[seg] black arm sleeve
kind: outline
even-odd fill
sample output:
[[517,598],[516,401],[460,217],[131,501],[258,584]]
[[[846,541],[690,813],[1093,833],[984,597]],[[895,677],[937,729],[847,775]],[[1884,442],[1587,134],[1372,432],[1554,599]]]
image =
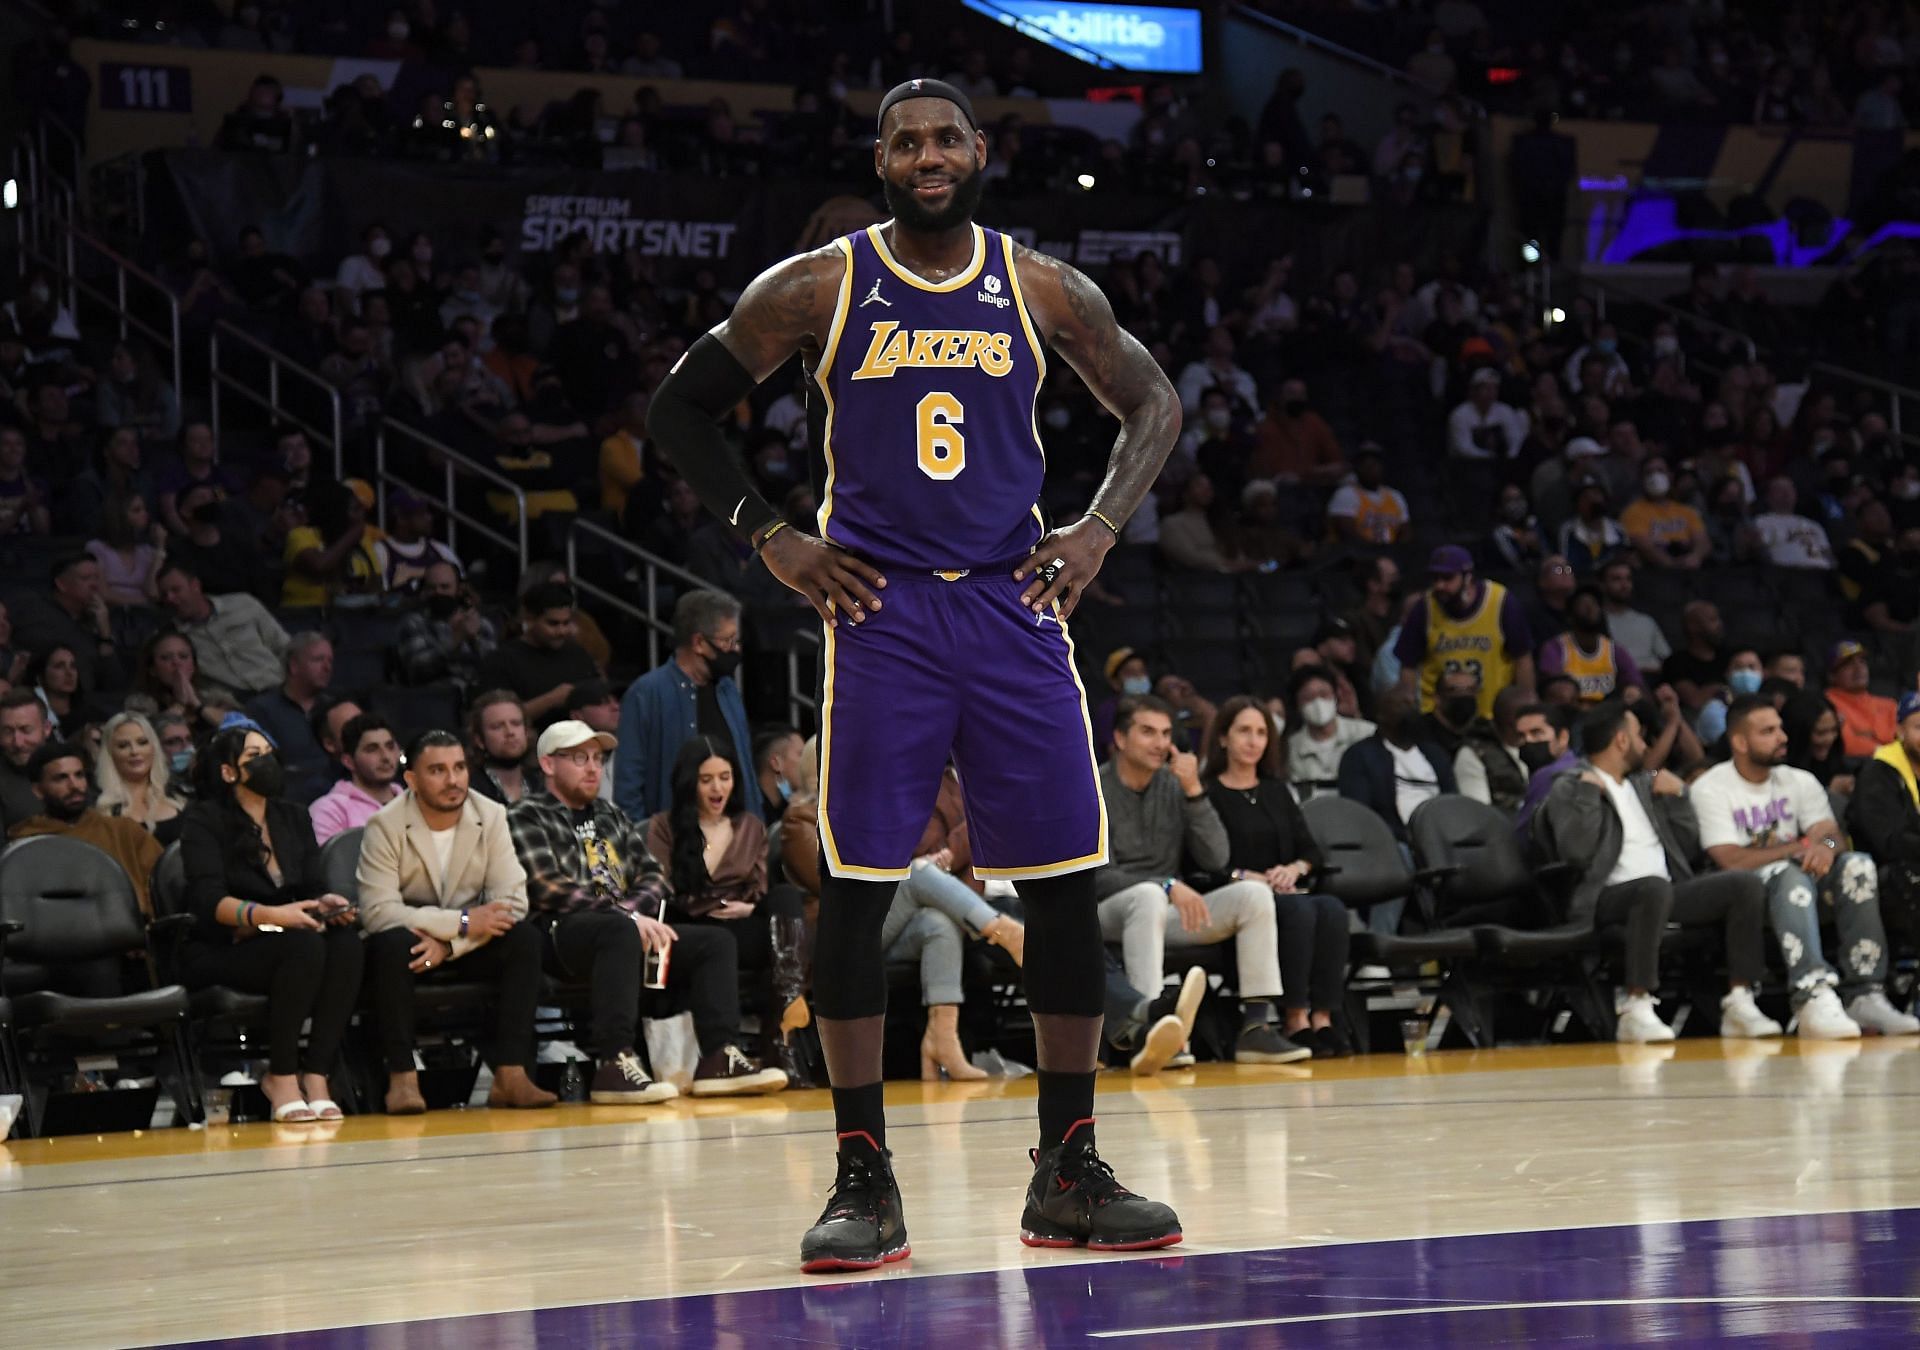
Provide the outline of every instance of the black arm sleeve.
[[709,332],[691,346],[653,395],[648,414],[648,433],[708,509],[749,540],[777,517],[730,451],[716,423],[756,387],[756,381],[725,346]]

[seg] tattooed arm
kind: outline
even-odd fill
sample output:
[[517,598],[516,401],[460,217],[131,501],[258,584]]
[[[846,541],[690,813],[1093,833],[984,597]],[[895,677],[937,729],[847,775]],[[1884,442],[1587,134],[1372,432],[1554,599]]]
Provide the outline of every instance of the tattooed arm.
[[[1105,476],[1083,521],[1047,536],[1015,576],[1039,573],[1022,599],[1035,608],[1057,598],[1064,613],[1070,613],[1124,524],[1151,489],[1174,446],[1182,424],[1179,401],[1173,386],[1141,343],[1119,325],[1105,296],[1088,277],[1065,262],[1021,247],[1015,257],[1021,289],[1042,339],[1074,369],[1102,404],[1122,422]],[[1046,566],[1057,559],[1067,565],[1057,571]]]

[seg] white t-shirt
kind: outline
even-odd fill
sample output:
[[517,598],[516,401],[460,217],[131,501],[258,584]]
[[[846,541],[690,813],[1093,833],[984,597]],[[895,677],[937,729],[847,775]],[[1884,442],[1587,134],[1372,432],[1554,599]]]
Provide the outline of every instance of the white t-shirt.
[[443,830],[429,830],[429,836],[432,844],[434,859],[440,879],[440,889],[444,892],[454,838],[457,831],[457,825]]
[[1755,517],[1753,522],[1770,562],[1780,567],[1831,570],[1835,564],[1829,537],[1823,527],[1814,521],[1798,514],[1765,513]]
[[1711,768],[1691,785],[1689,795],[1697,817],[1702,848],[1722,846],[1769,847],[1801,839],[1812,825],[1833,819],[1833,809],[1826,792],[1809,772],[1783,765],[1773,767],[1764,783],[1752,783],[1742,776],[1730,761]]
[[1423,803],[1441,794],[1436,770],[1426,756],[1416,747],[1404,749],[1384,741],[1393,760],[1395,779],[1396,810],[1403,823],[1409,822],[1414,811]]
[[1608,886],[1651,877],[1670,879],[1665,851],[1653,823],[1633,786],[1627,781],[1617,781],[1604,771],[1597,771],[1623,826],[1623,841],[1618,859],[1607,879]]

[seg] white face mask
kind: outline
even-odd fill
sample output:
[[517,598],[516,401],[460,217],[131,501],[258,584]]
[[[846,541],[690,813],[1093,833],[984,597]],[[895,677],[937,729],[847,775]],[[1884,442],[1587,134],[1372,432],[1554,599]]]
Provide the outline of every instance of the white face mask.
[[390,39],[396,42],[405,42],[410,35],[410,25],[403,21],[396,21],[389,24],[387,28]]
[[1644,481],[1645,490],[1648,496],[1657,498],[1665,496],[1671,487],[1671,480],[1667,474],[1655,472],[1647,475]]
[[1336,701],[1328,696],[1305,701],[1301,706],[1300,710],[1305,721],[1310,727],[1319,728],[1328,725],[1334,721],[1337,715]]
[[1270,713],[1270,719],[1273,730],[1273,735],[1277,738],[1284,738],[1287,724],[1285,718],[1278,713]]
[[1205,414],[1205,420],[1208,426],[1215,430],[1226,430],[1231,427],[1232,415],[1229,409],[1214,408],[1208,410]]
[[392,247],[391,240],[383,236],[372,239],[367,246],[367,251],[369,256],[376,259],[383,259],[391,253]]
[[1151,693],[1152,683],[1150,678],[1144,675],[1125,678],[1122,682],[1122,691],[1125,695],[1137,697]]
[[1652,345],[1655,354],[1663,356],[1676,354],[1679,349],[1678,337],[1670,334],[1661,334],[1654,337]]

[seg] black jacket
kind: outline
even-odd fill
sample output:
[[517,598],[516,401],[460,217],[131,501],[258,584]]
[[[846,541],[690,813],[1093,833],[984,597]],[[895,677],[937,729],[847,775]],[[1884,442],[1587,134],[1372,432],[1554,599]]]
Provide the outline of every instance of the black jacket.
[[216,802],[197,802],[183,812],[180,839],[187,880],[187,906],[198,922],[192,936],[197,941],[219,943],[230,942],[233,930],[217,921],[214,915],[220,900],[225,897],[271,905],[316,898],[328,891],[308,810],[294,802],[278,799],[267,802],[266,821],[284,883],[276,886],[262,863],[244,863],[230,850],[229,839],[240,825],[231,810]]
[[[1350,747],[1342,757],[1338,772],[1338,794],[1369,806],[1389,825],[1398,841],[1408,842],[1408,828],[1399,818],[1393,761],[1383,737],[1375,735]],[[1414,745],[1432,765],[1442,794],[1457,794],[1458,786],[1452,767],[1452,757],[1431,740],[1420,739]]]
[[1858,770],[1854,794],[1849,807],[1847,825],[1857,847],[1873,856],[1881,866],[1899,864],[1912,871],[1920,871],[1920,810],[1894,767],[1878,759],[1870,759]]

